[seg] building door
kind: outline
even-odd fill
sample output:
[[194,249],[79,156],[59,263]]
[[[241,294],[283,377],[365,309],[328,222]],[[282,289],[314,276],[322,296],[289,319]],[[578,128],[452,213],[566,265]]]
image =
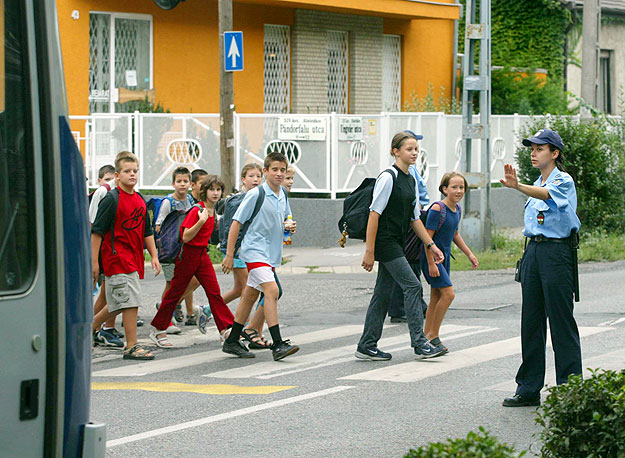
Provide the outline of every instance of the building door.
[[90,24],[89,109],[90,113],[122,113],[135,111],[141,103],[140,101],[131,101],[120,103],[119,92],[120,88],[135,91],[153,88],[153,63],[152,16],[143,14],[99,13],[90,13]]

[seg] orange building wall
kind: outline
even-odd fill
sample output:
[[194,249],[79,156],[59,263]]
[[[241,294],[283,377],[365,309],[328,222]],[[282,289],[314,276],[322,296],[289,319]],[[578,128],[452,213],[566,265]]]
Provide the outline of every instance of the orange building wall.
[[[70,115],[88,115],[89,11],[138,13],[153,15],[153,82],[157,101],[173,112],[215,113],[219,111],[219,66],[217,1],[183,1],[175,9],[166,11],[159,8],[150,0],[57,0],[59,23]],[[428,83],[432,83],[437,101],[441,85],[450,94],[453,45],[453,19],[384,19],[384,33],[402,35],[402,107],[414,90],[421,98],[427,94]],[[263,111],[264,24],[293,25],[293,8],[278,6],[289,2],[274,1],[273,6],[255,4],[252,0],[243,0],[233,5],[234,30],[242,30],[244,34],[244,60],[245,70],[234,74],[236,111],[243,113],[258,113]],[[77,21],[71,17],[72,10],[79,10],[80,17]],[[444,7],[445,13],[456,12],[455,8]]]
[[[204,1],[188,1],[169,11],[161,10],[150,1],[132,2],[117,0],[59,0],[57,5],[70,115],[88,115],[89,29],[89,11],[146,14],[153,16],[153,85],[156,90],[156,100],[173,112],[219,113],[219,59],[217,3]],[[235,105],[238,112],[263,112],[264,23],[291,25],[293,21],[293,10],[284,8],[263,8],[258,6],[234,4],[234,30],[242,30],[244,34],[244,72],[235,72]],[[71,17],[72,10],[79,10],[80,17],[77,21]]]
[[438,103],[441,87],[445,90],[446,97],[450,97],[452,88],[453,44],[454,38],[453,34],[454,22],[450,20],[422,19],[406,20],[384,19],[384,34],[402,34],[402,109],[409,100],[411,93],[415,92],[420,99],[427,95],[428,87],[431,83],[433,90],[434,100]]

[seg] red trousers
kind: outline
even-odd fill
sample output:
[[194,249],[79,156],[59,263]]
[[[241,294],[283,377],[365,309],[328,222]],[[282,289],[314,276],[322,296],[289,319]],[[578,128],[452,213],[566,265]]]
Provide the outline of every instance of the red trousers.
[[174,274],[170,287],[165,294],[157,313],[151,323],[157,330],[165,331],[170,323],[176,306],[180,301],[193,276],[197,278],[206,293],[217,328],[221,331],[232,326],[234,317],[221,296],[219,286],[213,266],[205,247],[198,247],[184,244],[182,250],[182,256],[176,259]]

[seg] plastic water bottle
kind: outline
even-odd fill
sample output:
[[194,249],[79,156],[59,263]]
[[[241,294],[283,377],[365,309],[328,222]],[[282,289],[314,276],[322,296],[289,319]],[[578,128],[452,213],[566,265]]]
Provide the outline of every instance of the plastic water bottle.
[[[291,237],[291,233],[290,229],[285,228],[283,238],[283,244],[286,245],[290,245],[292,242]],[[288,215],[287,219],[287,223],[286,225],[290,227],[290,226],[292,222],[292,215]]]

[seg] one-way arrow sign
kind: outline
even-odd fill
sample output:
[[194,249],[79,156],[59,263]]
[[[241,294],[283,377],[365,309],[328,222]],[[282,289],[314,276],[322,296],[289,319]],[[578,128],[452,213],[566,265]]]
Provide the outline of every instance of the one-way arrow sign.
[[230,31],[228,32],[224,32],[224,65],[225,71],[243,71],[243,33],[240,31]]

